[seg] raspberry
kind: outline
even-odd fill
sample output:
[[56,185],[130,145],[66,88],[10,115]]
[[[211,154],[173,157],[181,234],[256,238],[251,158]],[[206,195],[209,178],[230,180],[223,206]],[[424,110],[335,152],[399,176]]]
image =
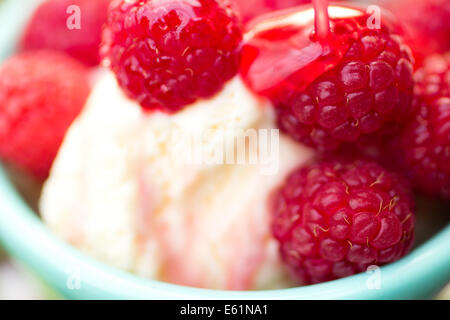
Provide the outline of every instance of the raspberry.
[[0,156],[3,160],[22,168],[40,178],[46,178],[67,129],[82,108],[89,93],[88,73],[84,65],[62,53],[46,51],[34,51],[20,54],[9,59],[0,68]]
[[370,265],[382,265],[395,261],[407,253],[413,244],[415,216],[412,211],[413,204],[411,194],[405,180],[398,176],[387,171],[374,162],[358,160],[350,162],[331,160],[325,160],[296,170],[289,176],[274,198],[272,231],[279,244],[280,252],[283,260],[294,277],[301,282],[307,284],[322,282],[344,277],[363,271]]
[[[277,104],[278,112],[278,121],[280,128],[299,141],[313,147],[320,149],[337,149],[342,143],[355,141],[361,136],[370,134],[404,120],[404,115],[410,112],[413,83],[412,78],[413,66],[406,48],[402,48],[387,34],[366,36],[354,44],[362,49],[365,45],[364,40],[370,37],[373,46],[377,46],[373,55],[369,52],[372,48],[368,47],[356,55],[344,58],[341,63],[328,72],[320,76],[304,91],[295,92],[293,98],[282,100]],[[391,49],[385,48],[392,45]]]
[[437,55],[427,58],[424,62],[424,67],[418,70],[415,75],[417,83],[415,90],[417,96],[415,103],[417,107],[414,118],[408,124],[401,137],[404,163],[407,169],[406,173],[412,180],[417,188],[430,195],[439,195],[444,198],[450,199],[450,52],[445,55]]
[[102,52],[111,68],[115,73],[121,86],[130,97],[136,99],[143,108],[152,110],[157,109],[167,112],[175,112],[199,98],[208,98],[220,90],[225,82],[230,79],[237,73],[240,57],[240,45],[242,37],[239,21],[232,10],[228,1],[206,0],[178,0],[156,1],[149,0],[131,1],[119,0],[112,3],[104,34]]
[[[356,141],[359,137],[375,134],[386,135],[405,121],[404,115],[410,113],[413,87],[413,61],[409,49],[394,32],[395,26],[384,22],[379,29],[367,29],[366,22],[368,17],[364,14],[349,18],[333,18],[332,11],[330,20],[333,34],[325,46],[320,46],[315,38],[312,26],[286,27],[286,23],[256,33],[243,47],[243,60],[242,75],[251,89],[270,98],[276,107],[279,127],[298,141],[320,150],[336,150],[343,144]],[[268,73],[266,78],[261,70],[264,65],[274,65],[286,75],[274,77]],[[319,46],[321,51],[315,52]]]
[[450,49],[450,2],[447,0],[415,0],[412,6],[410,0],[397,0],[387,2],[389,8],[403,24],[408,33],[408,37],[407,42],[411,47],[416,58],[421,61],[427,56],[436,53],[444,53]]
[[[111,0],[47,0],[38,7],[31,19],[21,40],[20,46],[24,50],[50,49],[64,52],[84,63],[93,66],[99,64],[100,60],[99,55],[99,47],[101,40],[101,34],[102,26],[106,19],[107,11],[109,4]],[[68,23],[73,11],[68,11],[69,6],[77,5],[80,9],[80,29],[68,29]]]
[[416,95],[420,96],[421,99],[431,103],[443,97],[450,97],[450,52],[443,55],[434,55],[426,59],[422,68],[416,71],[415,76],[416,83],[415,90]]

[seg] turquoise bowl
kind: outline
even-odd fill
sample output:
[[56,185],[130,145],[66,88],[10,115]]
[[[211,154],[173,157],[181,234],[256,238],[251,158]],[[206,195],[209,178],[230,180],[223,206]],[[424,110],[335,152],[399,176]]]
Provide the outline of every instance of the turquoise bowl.
[[[4,171],[0,169],[0,241],[7,250],[64,297],[74,299],[415,299],[432,297],[446,283],[450,280],[450,225],[424,244],[399,261],[374,271],[353,276],[343,279],[310,286],[277,290],[240,292],[198,289],[180,286],[141,278],[100,263],[83,254],[55,237],[24,202],[10,183]],[[0,3],[0,55],[2,59],[12,52],[18,35],[37,1],[31,0],[11,0]]]

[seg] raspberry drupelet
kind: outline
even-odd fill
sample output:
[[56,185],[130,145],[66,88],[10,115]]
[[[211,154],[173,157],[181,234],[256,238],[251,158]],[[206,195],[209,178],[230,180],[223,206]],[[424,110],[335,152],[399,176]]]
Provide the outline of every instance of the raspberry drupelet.
[[237,73],[240,59],[242,33],[239,20],[235,14],[228,0],[136,0],[132,1],[118,0],[112,3],[104,31],[101,52],[106,64],[115,72],[120,85],[130,97],[138,101],[145,110],[160,110],[171,113],[177,111],[201,98],[208,98],[218,92],[226,82]]
[[450,53],[431,56],[424,61],[424,66],[415,73],[417,83],[415,89],[416,93],[415,104],[416,110],[413,118],[408,124],[401,137],[403,161],[406,169],[405,173],[410,177],[417,188],[427,194],[441,197],[450,200]]
[[0,66],[0,158],[5,161],[25,170],[40,179],[44,179],[48,176],[50,168],[69,126],[82,109],[90,91],[88,70],[82,64],[63,53],[38,50],[40,51],[27,52],[11,57]]
[[328,281],[348,276],[365,270],[370,265],[382,265],[395,261],[407,253],[412,247],[414,236],[414,217],[412,197],[406,181],[396,174],[390,173],[374,162],[358,160],[350,161],[325,160],[296,170],[292,173],[275,195],[273,201],[273,234],[278,241],[282,258],[290,271],[299,282],[306,284]]
[[[260,31],[252,32],[244,44],[242,74],[250,88],[259,93],[268,96],[272,101],[276,109],[279,127],[298,141],[322,151],[338,149],[342,144],[355,142],[361,136],[377,134],[386,135],[396,131],[411,110],[413,86],[413,60],[410,50],[398,35],[396,26],[388,21],[383,20],[379,29],[370,29],[365,25],[369,17],[363,12],[356,10],[350,11],[354,16],[338,17],[333,14],[333,7],[330,7],[330,30],[326,39],[320,39],[311,21],[305,25],[297,25],[293,22],[302,12],[292,12],[280,17],[278,21],[272,19],[265,29],[263,20],[255,29]],[[261,71],[266,66],[276,65],[278,76],[265,76]]]

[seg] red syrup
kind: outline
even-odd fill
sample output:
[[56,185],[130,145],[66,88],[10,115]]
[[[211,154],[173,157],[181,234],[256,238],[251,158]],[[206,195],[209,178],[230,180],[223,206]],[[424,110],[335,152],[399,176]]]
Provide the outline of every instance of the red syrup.
[[317,0],[315,12],[312,8],[298,8],[256,21],[244,38],[241,71],[241,75],[248,87],[256,93],[268,97],[276,108],[277,124],[281,130],[289,135],[295,140],[321,151],[336,150],[346,143],[352,144],[364,136],[392,136],[407,119],[412,110],[411,105],[413,86],[413,60],[410,49],[404,44],[400,35],[401,31],[393,21],[370,16],[360,9],[338,6],[329,7],[329,18],[326,13],[326,2]]
[[[291,18],[301,10],[312,10],[308,7],[291,9],[267,16],[266,20],[272,25],[268,29],[264,28],[264,18],[258,19],[259,23],[253,25],[253,30],[248,33],[243,48],[241,67],[240,71],[245,83],[252,91],[276,101],[281,97],[294,91],[298,92],[306,89],[316,78],[337,66],[355,41],[360,38],[363,31],[368,17],[363,11],[355,10],[355,16],[342,18],[328,17],[326,1],[320,0],[316,2],[315,18],[307,21],[297,21],[291,22]],[[289,23],[282,22],[289,19]]]

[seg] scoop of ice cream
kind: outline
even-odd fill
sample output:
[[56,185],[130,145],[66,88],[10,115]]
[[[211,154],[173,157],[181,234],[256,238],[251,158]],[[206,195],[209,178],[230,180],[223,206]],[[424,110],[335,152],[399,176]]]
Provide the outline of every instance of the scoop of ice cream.
[[268,102],[251,94],[238,77],[230,81],[221,92],[211,99],[197,102],[177,114],[147,113],[121,92],[113,75],[106,70],[99,78],[83,112],[70,128],[44,188],[41,200],[41,212],[44,220],[57,234],[85,252],[109,264],[146,277],[179,284],[206,288],[243,290],[281,287],[289,285],[278,256],[277,245],[270,233],[269,199],[272,191],[292,169],[310,158],[311,152],[288,139],[275,129],[273,111]]

